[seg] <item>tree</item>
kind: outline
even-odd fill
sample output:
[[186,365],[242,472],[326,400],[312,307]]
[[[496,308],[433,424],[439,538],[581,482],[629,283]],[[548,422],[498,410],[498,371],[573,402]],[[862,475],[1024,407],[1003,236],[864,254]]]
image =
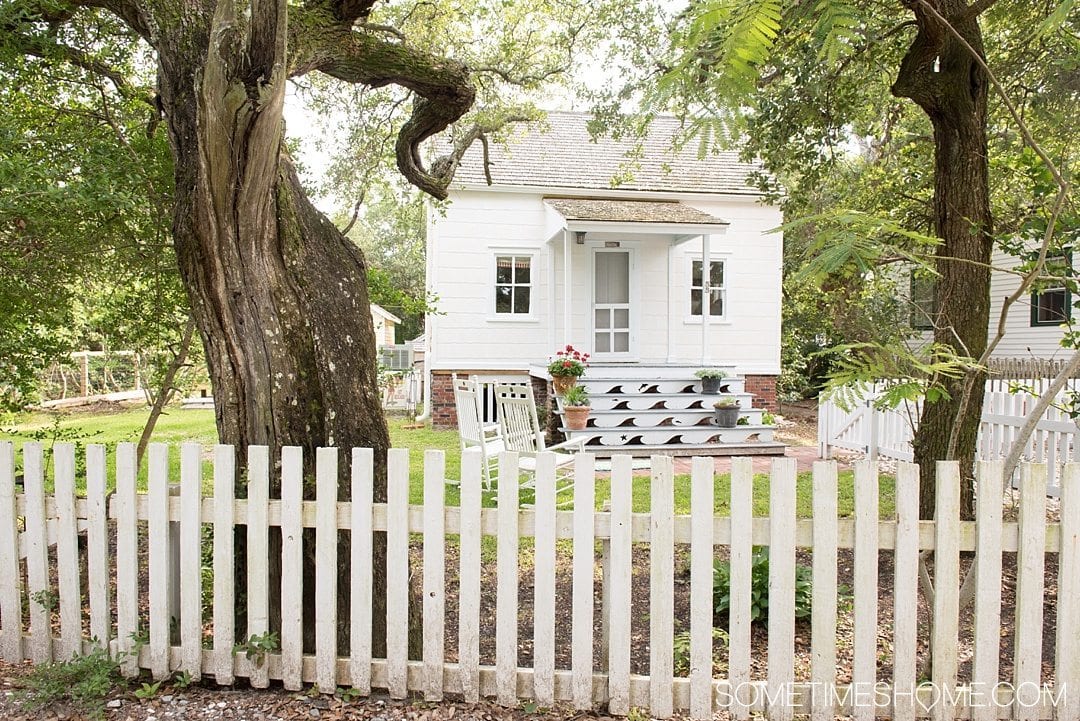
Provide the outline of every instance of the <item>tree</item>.
[[[788,189],[796,201],[807,201],[815,184],[820,184],[851,155],[852,138],[868,138],[873,154],[897,153],[895,132],[924,125],[933,150],[932,201],[928,209],[928,233],[940,239],[934,254],[938,304],[935,321],[935,342],[953,359],[963,361],[961,371],[939,376],[938,399],[925,405],[915,443],[916,460],[922,465],[921,514],[933,516],[935,460],[959,459],[965,478],[961,503],[971,513],[973,460],[981,408],[982,368],[977,364],[988,344],[990,258],[995,241],[991,209],[990,145],[987,138],[990,87],[981,23],[985,22],[1001,47],[1000,57],[1011,55],[1022,37],[1044,57],[1067,58],[1070,43],[1047,40],[1062,18],[1022,3],[955,0],[905,0],[889,10],[874,4],[839,0],[811,5],[773,1],[700,0],[672,20],[674,53],[661,64],[662,78],[651,98],[655,105],[675,109],[692,118],[691,131],[706,149],[716,137],[746,137],[748,152],[762,156],[771,170],[798,183]],[[1011,67],[1015,77],[1026,77],[1032,106],[1047,83],[1041,79],[1042,68],[1026,62]],[[903,187],[920,188],[916,173],[885,189],[894,202]],[[921,110],[922,120],[906,117],[908,105],[890,100],[890,95],[910,101]],[[890,243],[892,248],[904,248],[902,233]],[[892,227],[902,227],[890,211],[886,219]],[[914,207],[914,203],[893,203],[893,208]],[[1038,35],[1030,31],[1048,19]],[[906,142],[922,143],[908,135]]]

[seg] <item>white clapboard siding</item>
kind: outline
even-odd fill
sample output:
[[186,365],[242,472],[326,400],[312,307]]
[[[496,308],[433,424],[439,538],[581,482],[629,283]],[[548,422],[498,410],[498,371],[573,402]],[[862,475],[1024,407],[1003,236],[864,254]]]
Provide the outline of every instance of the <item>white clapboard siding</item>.
[[740,721],[749,718],[749,706],[750,694],[740,692],[747,688],[750,680],[751,648],[751,578],[753,547],[753,470],[751,458],[737,458],[732,461],[730,491],[730,527],[731,531],[730,550],[729,661],[728,681],[733,692],[729,694],[731,711],[734,718]]
[[148,449],[148,510],[149,579],[148,583],[149,603],[149,635],[150,669],[155,680],[162,680],[170,675],[170,628],[171,624],[170,603],[170,584],[175,579],[170,578],[171,535],[169,525],[169,445],[153,442]]
[[333,693],[337,686],[336,662],[337,658],[337,615],[338,543],[337,514],[338,488],[338,448],[318,448],[316,455],[316,528],[315,629],[317,680],[317,689],[323,693]]
[[181,460],[180,497],[181,511],[179,543],[180,573],[180,591],[181,669],[193,679],[199,679],[201,675],[202,647],[202,582],[201,570],[202,560],[201,546],[202,536],[201,502],[202,490],[202,449],[198,443],[184,443],[181,448]]
[[21,575],[19,571],[19,553],[18,522],[15,510],[15,453],[14,444],[10,442],[0,442],[0,578],[9,579],[6,583],[0,584],[0,628],[2,632],[2,651],[4,660],[10,663],[17,663],[23,660],[22,640],[23,624],[21,593]]
[[957,649],[959,625],[959,560],[960,470],[957,462],[938,462],[936,472],[935,538],[934,571],[934,606],[932,650],[933,663],[932,678],[935,688],[941,690],[941,700],[933,708],[933,716],[942,721],[953,716],[952,700],[957,682],[958,658]]
[[41,443],[26,443],[23,449],[23,455],[26,513],[26,558],[31,630],[31,658],[36,664],[52,661],[51,614],[51,605],[47,600],[53,592],[49,587],[48,568],[48,544],[45,505],[43,460]]
[[692,460],[691,491],[691,540],[690,561],[691,565],[690,612],[690,717],[696,720],[711,719],[713,715],[713,599],[714,463],[712,458],[697,457]]
[[[159,678],[181,668],[264,686],[277,679],[294,690],[308,684],[326,692],[350,682],[363,693],[384,688],[399,698],[418,691],[433,701],[452,693],[470,701],[489,697],[504,705],[571,703],[583,711],[606,702],[608,712],[627,716],[635,707],[655,719],[683,712],[702,720],[721,709],[780,721],[797,715],[951,719],[1002,717],[1077,720],[1076,702],[1080,532],[1079,466],[1068,464],[1062,474],[1061,521],[1046,522],[1044,467],[1023,467],[1019,522],[1001,520],[1001,464],[980,464],[978,521],[960,522],[957,464],[937,466],[937,521],[918,521],[918,467],[901,463],[896,470],[896,519],[879,520],[875,468],[865,464],[856,470],[855,519],[837,519],[837,468],[828,462],[815,466],[813,518],[795,519],[795,466],[791,460],[777,462],[770,473],[770,517],[753,519],[752,472],[748,459],[734,461],[730,515],[714,516],[712,459],[692,461],[690,515],[674,514],[672,459],[650,460],[651,509],[632,514],[632,464],[625,456],[613,460],[611,511],[594,511],[594,459],[584,453],[574,461],[574,511],[556,511],[553,458],[542,454],[535,467],[536,508],[519,506],[517,456],[500,457],[498,508],[482,508],[480,453],[463,453],[460,506],[445,505],[445,459],[439,450],[424,455],[424,506],[409,507],[409,460],[406,450],[388,454],[388,502],[374,504],[375,462],[372,450],[353,451],[351,501],[338,501],[338,450],[316,451],[314,500],[304,500],[304,458],[299,448],[281,449],[281,500],[268,498],[276,483],[267,448],[249,448],[247,498],[233,499],[236,464],[229,446],[214,449],[214,498],[201,498],[201,451],[192,444],[181,448],[180,496],[169,494],[168,448],[157,444],[150,450],[148,494],[136,493],[135,446],[120,445],[116,461],[117,491],[109,511],[116,528],[116,554],[107,554],[103,448],[87,453],[87,498],[77,497],[73,449],[60,445],[48,479],[40,444],[24,446],[25,493],[16,494],[14,447],[0,443],[0,542],[0,570],[15,580],[0,588],[0,648],[6,658],[63,658],[90,647],[92,638],[111,643],[127,676],[146,668]],[[933,681],[951,692],[912,699],[917,661],[917,567],[920,550],[934,552]],[[767,676],[751,678],[749,605],[753,546],[768,545],[771,554]],[[839,548],[854,549],[854,685],[835,686],[837,566]],[[732,562],[729,678],[712,681],[712,562],[717,546]],[[809,680],[796,682],[794,597],[795,547],[812,552],[814,581]],[[1015,676],[1003,682],[997,669],[1002,553],[1017,552]],[[201,596],[192,603],[193,550],[201,550],[202,523],[214,524],[214,649],[202,649]],[[891,679],[877,677],[877,555],[892,552],[895,567]],[[372,658],[371,641],[373,534],[387,532],[388,658]],[[1055,687],[1041,692],[1045,554],[1059,553]],[[409,538],[423,533],[424,658],[408,660]],[[93,630],[109,609],[90,599],[99,578],[71,581],[82,560],[74,539],[86,527],[86,564],[116,575],[116,632]],[[494,616],[483,622],[494,630],[495,666],[479,666],[481,575],[492,571],[481,551],[483,535],[496,540]],[[975,549],[973,643],[958,635],[959,554]],[[459,547],[457,660],[446,663],[444,615],[455,583],[443,569],[455,535]],[[689,620],[673,617],[675,544],[690,544]],[[339,618],[338,538],[343,531],[352,536],[350,619]],[[573,541],[573,587],[568,608],[556,607],[555,582],[560,538]],[[672,678],[673,630],[690,622],[690,678]],[[648,658],[630,659],[630,628],[633,614],[647,614]],[[248,535],[248,578],[235,580],[232,537],[241,526]],[[320,603],[304,627],[305,533],[314,542],[309,587]],[[282,532],[280,605],[268,571],[274,526]],[[570,668],[554,668],[555,628],[571,624]],[[242,636],[232,626],[236,580],[246,586],[248,626]],[[534,592],[530,636],[519,635],[521,584],[531,582]],[[595,603],[611,637],[601,658],[593,656]],[[956,685],[959,654],[972,655],[972,681]],[[597,600],[596,541],[605,548],[603,592]],[[339,621],[350,628],[350,656],[338,656]],[[139,609],[150,614],[148,648],[131,655],[134,639],[146,644]],[[649,569],[633,566],[635,544],[649,545]],[[268,618],[282,616],[280,645],[271,643]],[[20,594],[20,556],[27,558],[27,597]],[[985,711],[985,683],[995,687],[994,715]],[[533,539],[531,559],[518,557],[522,537]],[[71,604],[72,588],[85,585],[86,603]],[[533,664],[522,667],[522,648],[532,644]],[[140,599],[139,577],[149,576],[149,595]],[[139,557],[138,536],[148,537],[148,554]],[[303,652],[305,630],[314,638],[314,649]],[[36,616],[24,630],[26,604]]]
[[632,459],[627,456],[617,456],[612,459],[610,528],[611,542],[610,563],[608,669],[608,711],[614,715],[627,715],[630,709],[630,660],[632,567],[631,522],[632,498]]
[[[811,672],[815,688],[826,689],[834,687],[836,679],[837,567],[837,466],[835,462],[816,462],[814,466],[812,495],[813,501],[812,616],[812,649]],[[814,694],[812,721],[832,721],[835,715],[833,695],[826,693]]]
[[547,452],[539,455],[537,459],[535,489],[534,594],[533,623],[533,665],[534,697],[540,706],[548,708],[555,706],[555,602],[556,555],[555,536],[556,512],[556,471],[554,454]]
[[282,522],[281,635],[282,659],[282,679],[285,689],[295,691],[302,689],[303,625],[303,591],[304,583],[302,507],[304,482],[303,473],[303,453],[300,447],[287,447],[282,449],[281,509]]
[[518,457],[516,453],[504,452],[499,455],[498,476],[498,530],[496,572],[496,665],[497,703],[508,707],[517,703],[516,682],[518,626],[517,622],[518,608],[519,520]]
[[787,701],[788,691],[794,681],[795,574],[796,463],[794,459],[773,460],[770,482],[769,604],[768,623],[768,684],[771,700],[768,710],[769,716],[776,721],[791,721],[793,709]]
[[909,463],[900,463],[897,467],[895,484],[896,528],[896,546],[894,550],[893,619],[893,687],[906,693],[896,695],[894,713],[896,721],[913,721],[916,715],[916,700],[906,691],[916,688],[917,652],[919,537],[919,467]]
[[[972,661],[972,683],[977,688],[992,689],[998,680],[1000,649],[1001,581],[1002,562],[1001,547],[1003,468],[1001,460],[977,463],[976,475],[978,484],[976,537],[977,555],[971,572],[975,573],[974,620],[974,655]],[[991,702],[973,708],[973,721],[994,721],[998,711]]]
[[110,555],[106,498],[106,447],[100,444],[93,444],[86,447],[86,503],[88,600],[90,609],[90,638],[98,647],[109,649],[112,628],[109,597],[109,585],[110,575],[108,561]]
[[461,505],[458,632],[459,682],[465,702],[477,703],[480,692],[479,644],[481,537],[481,491],[483,458],[479,449],[468,449],[462,453],[460,495]]
[[371,630],[372,612],[372,587],[373,530],[371,521],[374,486],[373,450],[357,448],[352,451],[351,482],[351,565],[350,580],[351,584],[350,603],[350,672],[351,686],[361,694],[369,694],[371,690],[372,636]]
[[387,513],[387,579],[386,630],[388,690],[392,698],[400,699],[406,697],[408,692],[407,675],[409,600],[409,538],[408,515],[409,483],[409,455],[407,449],[392,449],[388,452]]
[[1061,482],[1060,511],[1061,527],[1057,605],[1056,638],[1055,688],[1063,691],[1063,701],[1058,712],[1060,721],[1080,721],[1080,633],[1076,633],[1080,626],[1080,465],[1071,462],[1065,466]]
[[233,648],[235,644],[235,575],[234,561],[235,543],[234,539],[235,451],[232,446],[220,444],[214,448],[214,509],[213,564],[214,576],[213,605],[214,657],[213,672],[217,683],[227,685],[233,683]]
[[443,696],[443,671],[445,663],[445,523],[445,455],[442,451],[428,450],[424,457],[423,611],[423,657],[425,673],[425,688],[424,693],[426,701],[440,701]]
[[75,509],[75,449],[72,443],[56,443],[53,448],[55,475],[55,496],[57,525],[56,563],[59,594],[62,648],[60,655],[60,660],[67,660],[81,654],[82,637],[81,588],[79,566],[78,527]]
[[1046,465],[1027,465],[1022,468],[1020,478],[1020,509],[1019,513],[1020,547],[1017,553],[1014,674],[1013,685],[1018,693],[1013,716],[1017,721],[1027,721],[1037,718],[1037,689],[1041,681],[1042,641],[1046,521],[1045,508]]
[[[854,511],[855,529],[854,574],[856,581],[854,592],[854,610],[852,680],[856,688],[872,689],[876,681],[878,614],[878,531],[879,485],[877,463],[873,461],[863,461],[856,464],[854,486],[855,506]],[[872,704],[856,704],[853,715],[855,721],[868,721],[874,717],[875,709]]]
[[572,670],[572,696],[574,709],[591,710],[593,703],[593,639],[595,554],[594,527],[595,490],[594,486],[595,458],[590,454],[581,454],[576,457],[574,465],[575,480],[573,521],[572,620],[571,666]]
[[116,523],[117,644],[122,674],[129,678],[139,675],[139,663],[133,651],[136,647],[135,638],[140,632],[139,623],[139,542],[137,506],[137,475],[136,446],[132,443],[120,443],[116,451],[116,496],[114,502],[114,512]]

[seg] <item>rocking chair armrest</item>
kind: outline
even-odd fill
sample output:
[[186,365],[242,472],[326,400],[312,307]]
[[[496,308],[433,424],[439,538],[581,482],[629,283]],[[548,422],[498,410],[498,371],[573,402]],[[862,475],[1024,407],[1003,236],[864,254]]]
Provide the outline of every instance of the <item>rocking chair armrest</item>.
[[584,452],[585,450],[584,446],[587,438],[583,437],[576,438],[572,438],[558,444],[547,446],[545,450],[550,451],[565,451],[569,450],[575,452]]

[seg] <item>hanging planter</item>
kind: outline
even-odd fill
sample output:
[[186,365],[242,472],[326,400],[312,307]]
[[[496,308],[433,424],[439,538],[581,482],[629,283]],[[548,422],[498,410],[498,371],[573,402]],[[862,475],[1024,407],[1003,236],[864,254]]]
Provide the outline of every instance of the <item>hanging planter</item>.
[[548,372],[551,376],[556,395],[563,396],[575,385],[578,378],[583,375],[588,365],[589,354],[580,352],[574,349],[572,345],[567,345],[564,349],[557,351],[555,359],[551,360],[547,368]]
[[553,376],[552,381],[556,395],[562,396],[566,394],[570,389],[576,385],[577,377],[571,375],[569,376]]

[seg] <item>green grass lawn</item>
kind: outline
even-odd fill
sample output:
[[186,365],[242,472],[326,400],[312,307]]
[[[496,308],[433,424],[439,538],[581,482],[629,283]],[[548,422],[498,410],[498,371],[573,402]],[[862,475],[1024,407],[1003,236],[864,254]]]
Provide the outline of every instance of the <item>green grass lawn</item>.
[[[109,413],[37,413],[24,415],[0,426],[0,441],[15,441],[17,448],[26,441],[40,440],[48,449],[54,441],[67,441],[81,444],[100,443],[107,445],[111,489],[115,447],[117,443],[137,441],[148,414],[147,409],[131,409]],[[460,453],[456,431],[406,428],[407,423],[402,417],[389,417],[392,446],[410,450],[410,502],[416,504],[423,502],[423,474],[425,449],[444,450],[447,479],[460,479]],[[159,419],[152,440],[178,446],[181,442],[194,441],[207,447],[203,469],[208,493],[212,476],[209,449],[217,440],[213,412],[205,410],[181,410],[174,408]],[[841,516],[852,515],[854,479],[851,470],[839,473],[838,510]],[[796,495],[797,514],[801,517],[811,517],[811,473],[803,473],[798,476]],[[754,514],[760,516],[768,515],[769,477],[760,473],[754,477]],[[633,510],[640,513],[649,511],[649,478],[645,474],[635,476],[633,484]],[[717,474],[715,483],[716,513],[727,515],[730,489],[730,474]],[[689,513],[689,475],[675,477],[675,512],[681,514]],[[881,517],[891,517],[894,512],[894,488],[892,476],[881,476]],[[610,479],[603,475],[596,482],[597,507],[610,497]],[[179,478],[179,449],[170,448],[170,473],[173,478]],[[446,486],[447,503],[454,506],[460,501],[456,483]],[[146,474],[144,468],[140,474],[140,488],[146,488]],[[493,505],[489,498],[484,505]]]

